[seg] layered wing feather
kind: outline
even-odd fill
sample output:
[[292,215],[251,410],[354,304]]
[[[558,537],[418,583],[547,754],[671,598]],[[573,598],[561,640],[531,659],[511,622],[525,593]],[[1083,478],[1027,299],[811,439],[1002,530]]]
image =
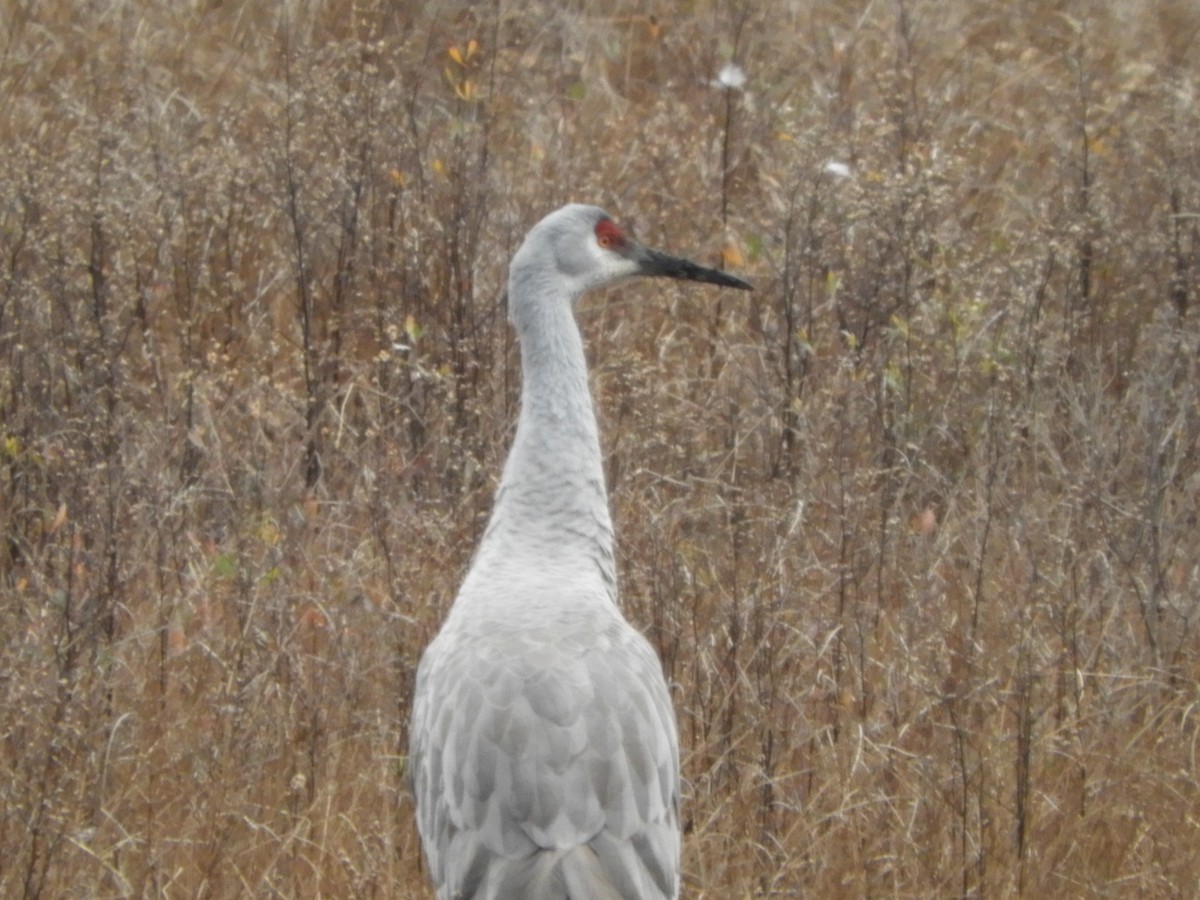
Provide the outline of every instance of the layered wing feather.
[[495,898],[575,897],[602,872],[611,892],[594,897],[669,898],[677,897],[679,784],[676,726],[661,666],[648,642],[607,603],[583,611],[503,622],[485,616],[453,617],[424,654],[418,672],[409,761],[423,846],[440,898]]

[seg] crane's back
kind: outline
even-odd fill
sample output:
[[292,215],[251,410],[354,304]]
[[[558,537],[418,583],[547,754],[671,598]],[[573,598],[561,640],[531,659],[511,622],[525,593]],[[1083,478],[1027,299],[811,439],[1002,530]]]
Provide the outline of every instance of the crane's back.
[[413,787],[427,859],[440,897],[485,898],[669,898],[677,895],[678,825],[678,753],[674,717],[658,659],[645,638],[623,620],[608,598],[533,597],[525,611],[506,618],[487,613],[487,605],[458,604],[421,661],[412,724],[410,753]]

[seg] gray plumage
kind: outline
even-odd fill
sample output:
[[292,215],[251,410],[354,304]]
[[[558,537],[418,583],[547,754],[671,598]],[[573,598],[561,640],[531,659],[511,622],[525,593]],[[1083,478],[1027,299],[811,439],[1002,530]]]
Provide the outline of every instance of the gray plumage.
[[508,299],[510,316],[520,339],[523,380],[519,422],[487,529],[449,615],[419,664],[410,728],[409,771],[424,854],[440,900],[624,900],[677,897],[679,886],[679,764],[675,719],[660,662],[647,640],[623,618],[618,607],[612,530],[583,346],[572,305],[586,291],[639,275],[671,277],[749,289],[740,279],[650,250],[629,238],[596,206],[569,205],[549,215],[532,229],[511,262]]

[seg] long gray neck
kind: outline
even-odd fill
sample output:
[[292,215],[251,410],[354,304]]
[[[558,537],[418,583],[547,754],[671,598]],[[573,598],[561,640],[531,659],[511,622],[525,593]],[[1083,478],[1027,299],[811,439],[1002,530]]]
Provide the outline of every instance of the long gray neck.
[[520,412],[514,441],[505,465],[493,512],[480,548],[479,561],[494,555],[545,571],[562,567],[574,572],[595,572],[614,602],[617,596],[612,531],[596,419],[590,394],[582,338],[568,298],[558,297],[532,298],[524,294],[525,307],[512,311],[520,342],[523,377]]

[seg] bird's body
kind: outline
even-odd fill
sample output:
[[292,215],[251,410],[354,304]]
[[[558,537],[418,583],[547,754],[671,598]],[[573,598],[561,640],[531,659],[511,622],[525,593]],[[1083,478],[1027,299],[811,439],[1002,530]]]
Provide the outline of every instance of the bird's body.
[[642,273],[748,287],[737,279],[647,250],[626,238],[601,209],[572,205],[553,213],[533,228],[512,262],[509,290],[510,314],[520,339],[523,377],[520,419],[488,526],[458,596],[439,634],[425,651],[419,667],[410,730],[410,772],[423,848],[440,899],[489,900],[609,900],[677,897],[680,844],[678,743],[668,688],[652,646],[618,611],[613,541],[596,421],[587,382],[586,362],[572,304],[587,290]]

